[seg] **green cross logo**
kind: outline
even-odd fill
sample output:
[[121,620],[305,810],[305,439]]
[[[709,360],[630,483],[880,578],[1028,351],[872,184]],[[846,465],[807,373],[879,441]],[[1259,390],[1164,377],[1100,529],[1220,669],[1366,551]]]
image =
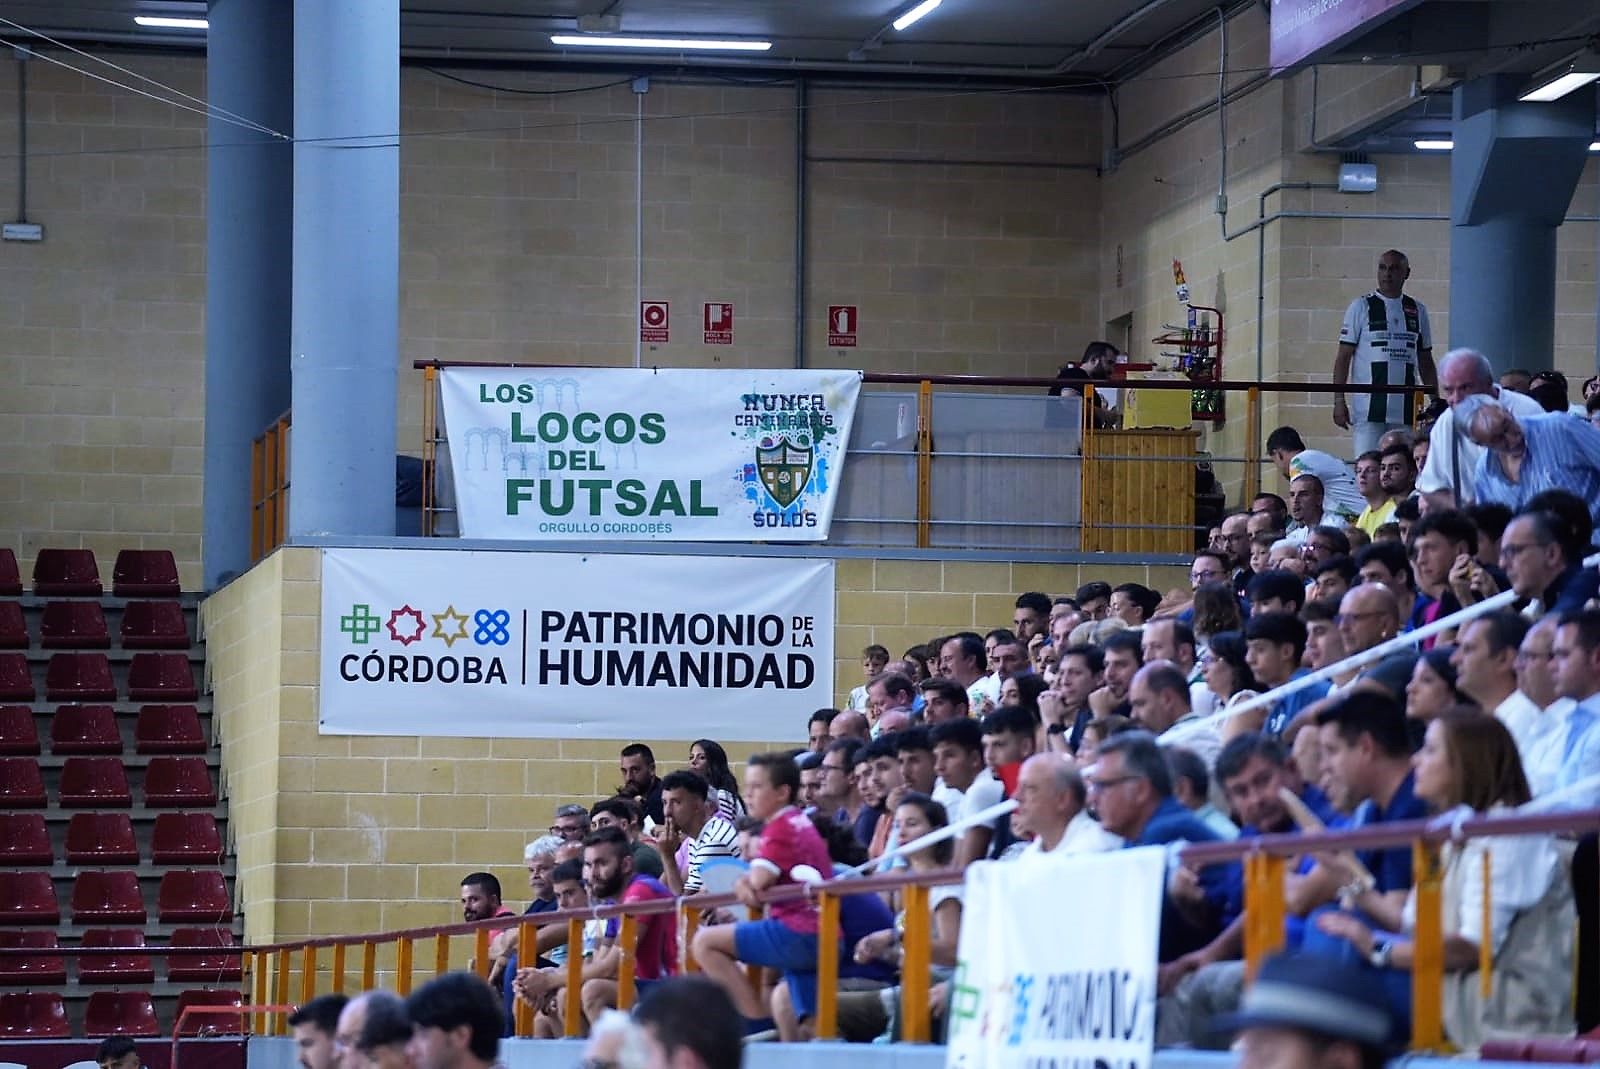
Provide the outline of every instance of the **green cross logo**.
[[382,626],[380,618],[372,613],[368,604],[354,604],[349,615],[340,617],[339,624],[340,631],[350,636],[353,643],[357,645],[365,645],[369,643],[372,635],[380,630]]

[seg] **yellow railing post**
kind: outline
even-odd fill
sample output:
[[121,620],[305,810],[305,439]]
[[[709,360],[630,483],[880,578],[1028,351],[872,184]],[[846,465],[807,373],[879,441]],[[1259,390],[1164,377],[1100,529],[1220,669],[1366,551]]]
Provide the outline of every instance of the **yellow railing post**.
[[631,1009],[634,1001],[636,986],[635,982],[637,965],[636,954],[638,934],[638,920],[632,913],[622,916],[618,937],[621,953],[617,983],[617,1008],[625,1012]]
[[680,950],[682,961],[682,970],[686,975],[700,971],[692,953],[692,944],[700,923],[700,910],[696,907],[680,905],[682,938],[680,945]]
[[316,975],[317,952],[315,946],[307,945],[302,949],[300,996],[299,1000],[302,1005],[312,1000],[316,993]]
[[919,384],[917,429],[916,434],[917,474],[917,548],[928,548],[931,544],[931,479],[933,404],[933,390],[931,381],[923,380]]
[[331,972],[331,991],[336,994],[343,994],[345,989],[344,984],[346,965],[346,945],[341,942],[334,945]]
[[449,971],[450,943],[450,938],[447,934],[439,933],[435,939],[435,976],[443,975]]
[[579,1026],[582,1015],[581,995],[583,966],[583,922],[575,918],[568,921],[567,943],[568,947],[566,966],[567,972],[563,1021],[563,1035],[567,1038],[577,1038],[580,1034]]
[[1252,386],[1247,391],[1246,429],[1244,486],[1244,498],[1242,503],[1246,508],[1260,491],[1261,435],[1261,394],[1258,387]]
[[[490,931],[485,928],[479,928],[474,934],[474,969],[480,977],[487,979],[491,967],[489,957]],[[518,934],[518,956],[519,964],[527,960],[536,960],[527,958],[526,948],[531,945],[536,945],[535,927],[530,923],[525,922],[519,925]]]
[[815,1037],[820,1040],[832,1040],[837,1038],[837,1003],[840,944],[838,939],[840,907],[840,897],[822,890],[818,895],[819,917],[819,943],[817,977],[817,1000],[814,1024]]
[[1246,899],[1245,957],[1247,982],[1252,983],[1263,959],[1283,946],[1285,917],[1284,858],[1256,852],[1243,858]]
[[1493,993],[1492,885],[1492,864],[1490,851],[1485,849],[1482,855],[1481,937],[1479,947],[1479,974],[1480,996],[1484,1004],[1488,1003]]
[[1413,882],[1415,897],[1414,955],[1412,969],[1412,1050],[1441,1050],[1444,1042],[1442,1021],[1443,934],[1442,921],[1442,878],[1438,849],[1433,845],[1419,839],[1413,845]]
[[403,997],[410,995],[412,988],[412,981],[414,946],[412,938],[403,936],[397,939],[396,992]]
[[[268,1004],[269,980],[268,972],[269,966],[269,951],[255,951],[250,954],[253,986],[253,1000],[257,1006]],[[255,1035],[267,1035],[268,1025],[267,1014],[258,1010],[254,1015],[252,1030]]]
[[376,943],[370,940],[363,942],[362,966],[361,981],[363,991],[371,990],[376,987]]
[[[287,1004],[289,1000],[290,984],[290,952],[286,949],[276,952],[275,1002],[279,1005]],[[286,1016],[280,1011],[273,1014],[273,1034],[282,1036],[288,1033]]]
[[931,923],[928,888],[921,885],[908,885],[904,891],[904,907],[905,925],[901,978],[902,998],[903,1040],[909,1043],[928,1043],[930,1036],[929,984],[931,960]]
[[[538,959],[537,946],[538,928],[530,922],[524,921],[518,927],[518,968],[533,968]],[[534,1007],[525,1000],[517,997],[514,1008],[514,1029],[518,1037],[527,1038],[532,1035]],[[488,931],[480,928],[477,933],[477,944],[475,952],[475,960],[480,976],[488,976]]]

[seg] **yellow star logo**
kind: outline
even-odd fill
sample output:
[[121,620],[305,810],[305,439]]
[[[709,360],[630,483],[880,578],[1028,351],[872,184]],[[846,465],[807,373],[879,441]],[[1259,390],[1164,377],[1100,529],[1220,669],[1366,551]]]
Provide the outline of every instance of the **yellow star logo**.
[[[468,617],[458,613],[451,604],[444,613],[430,614],[435,624],[431,637],[443,639],[449,647],[453,647],[454,642],[459,639],[465,640],[468,636]],[[453,630],[447,630],[446,625],[447,621],[452,621],[456,624]]]

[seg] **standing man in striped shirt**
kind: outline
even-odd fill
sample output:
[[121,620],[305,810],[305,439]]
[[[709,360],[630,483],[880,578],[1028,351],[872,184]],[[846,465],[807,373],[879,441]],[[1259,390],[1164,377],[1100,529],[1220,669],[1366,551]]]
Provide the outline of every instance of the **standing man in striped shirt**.
[[676,896],[692,895],[703,890],[702,867],[706,861],[717,857],[732,858],[737,857],[737,832],[733,824],[716,813],[715,805],[710,801],[710,787],[705,779],[693,771],[681,770],[668,774],[662,781],[662,800],[665,819],[656,841],[663,863],[663,881]]
[[[1333,384],[1415,385],[1432,391],[1435,380],[1431,328],[1426,307],[1402,290],[1411,273],[1407,256],[1398,250],[1387,250],[1378,261],[1376,291],[1354,299],[1343,318],[1333,373]],[[1333,418],[1336,426],[1354,431],[1353,456],[1376,449],[1380,438],[1387,430],[1409,428],[1414,417],[1414,396],[1410,393],[1358,394],[1349,402],[1342,393],[1335,396]]]

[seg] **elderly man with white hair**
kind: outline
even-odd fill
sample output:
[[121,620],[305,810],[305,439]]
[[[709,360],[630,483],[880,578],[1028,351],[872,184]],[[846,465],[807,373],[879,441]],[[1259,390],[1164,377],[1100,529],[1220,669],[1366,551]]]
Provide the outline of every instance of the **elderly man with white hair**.
[[1458,434],[1454,408],[1469,397],[1481,395],[1518,417],[1543,415],[1543,408],[1530,397],[1503,389],[1497,385],[1489,360],[1480,352],[1470,349],[1455,349],[1446,354],[1439,366],[1439,383],[1441,395],[1450,406],[1435,423],[1430,434],[1427,462],[1417,480],[1417,490],[1433,504],[1462,506],[1476,500],[1475,471],[1485,448],[1469,439],[1464,424]]
[[1600,522],[1600,431],[1583,419],[1565,412],[1518,416],[1479,394],[1465,399],[1454,408],[1454,418],[1467,429],[1469,439],[1483,449],[1473,472],[1477,503],[1498,502],[1517,512],[1538,494],[1550,490],[1568,491],[1587,503]]

